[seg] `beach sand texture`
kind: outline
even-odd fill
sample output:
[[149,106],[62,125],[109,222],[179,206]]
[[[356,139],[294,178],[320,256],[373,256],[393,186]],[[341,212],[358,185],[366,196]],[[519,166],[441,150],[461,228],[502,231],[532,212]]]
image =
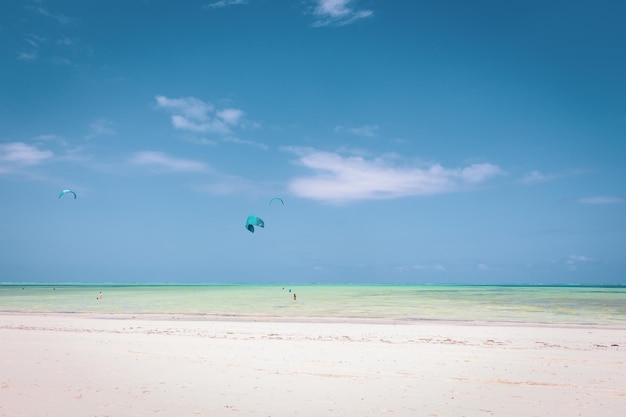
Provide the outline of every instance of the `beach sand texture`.
[[0,417],[70,416],[109,417],[132,416],[426,416],[559,416],[622,417],[626,408],[626,328],[622,326],[593,326],[435,322],[397,323],[393,322],[244,319],[190,319],[184,316],[57,314],[1,313],[0,318]]

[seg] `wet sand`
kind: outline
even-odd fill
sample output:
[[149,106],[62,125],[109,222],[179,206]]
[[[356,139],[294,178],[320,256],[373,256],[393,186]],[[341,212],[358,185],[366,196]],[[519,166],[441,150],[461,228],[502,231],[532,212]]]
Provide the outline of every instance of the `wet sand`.
[[145,416],[375,416],[577,416],[602,417],[622,416],[626,407],[626,326],[563,326],[526,323],[409,322],[350,320],[279,319],[176,316],[0,313],[0,416],[81,416],[98,417]]

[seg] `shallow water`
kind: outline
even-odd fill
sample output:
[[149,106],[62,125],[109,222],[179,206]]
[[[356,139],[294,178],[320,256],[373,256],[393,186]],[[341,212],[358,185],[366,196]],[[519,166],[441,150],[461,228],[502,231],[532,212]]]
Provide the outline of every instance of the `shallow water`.
[[[355,318],[395,319],[402,320],[444,320],[584,324],[626,324],[626,287],[522,286],[407,285],[120,285],[100,284],[78,285],[42,285],[0,284],[0,312],[70,313],[101,313],[212,315],[256,317]],[[97,299],[100,291],[104,294],[102,299]]]

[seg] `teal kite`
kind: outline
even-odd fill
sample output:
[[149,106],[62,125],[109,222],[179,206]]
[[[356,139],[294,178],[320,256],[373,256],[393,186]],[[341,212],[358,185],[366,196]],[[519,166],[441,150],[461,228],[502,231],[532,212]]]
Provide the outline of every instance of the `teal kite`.
[[284,206],[284,201],[280,198],[279,197],[275,197],[275,198],[270,199],[269,204],[272,205],[272,202],[275,201],[280,201]]
[[260,218],[256,216],[252,215],[251,215],[247,217],[246,225],[246,229],[250,231],[252,233],[254,233],[254,226],[256,226],[264,228],[264,221]]
[[74,195],[74,199],[78,198],[77,197],[76,193],[73,191],[69,189],[63,189],[59,194],[58,198],[60,198],[64,195],[68,193],[70,193]]

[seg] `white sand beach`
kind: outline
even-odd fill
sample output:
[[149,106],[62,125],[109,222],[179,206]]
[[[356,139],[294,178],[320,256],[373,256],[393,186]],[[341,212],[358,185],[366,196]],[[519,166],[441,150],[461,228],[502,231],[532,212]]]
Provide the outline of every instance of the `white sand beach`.
[[1,313],[0,318],[0,417],[78,416],[101,417],[144,416],[365,416],[557,416],[619,417],[626,409],[626,328],[619,326],[566,326],[500,323],[406,322],[288,320],[118,315]]

